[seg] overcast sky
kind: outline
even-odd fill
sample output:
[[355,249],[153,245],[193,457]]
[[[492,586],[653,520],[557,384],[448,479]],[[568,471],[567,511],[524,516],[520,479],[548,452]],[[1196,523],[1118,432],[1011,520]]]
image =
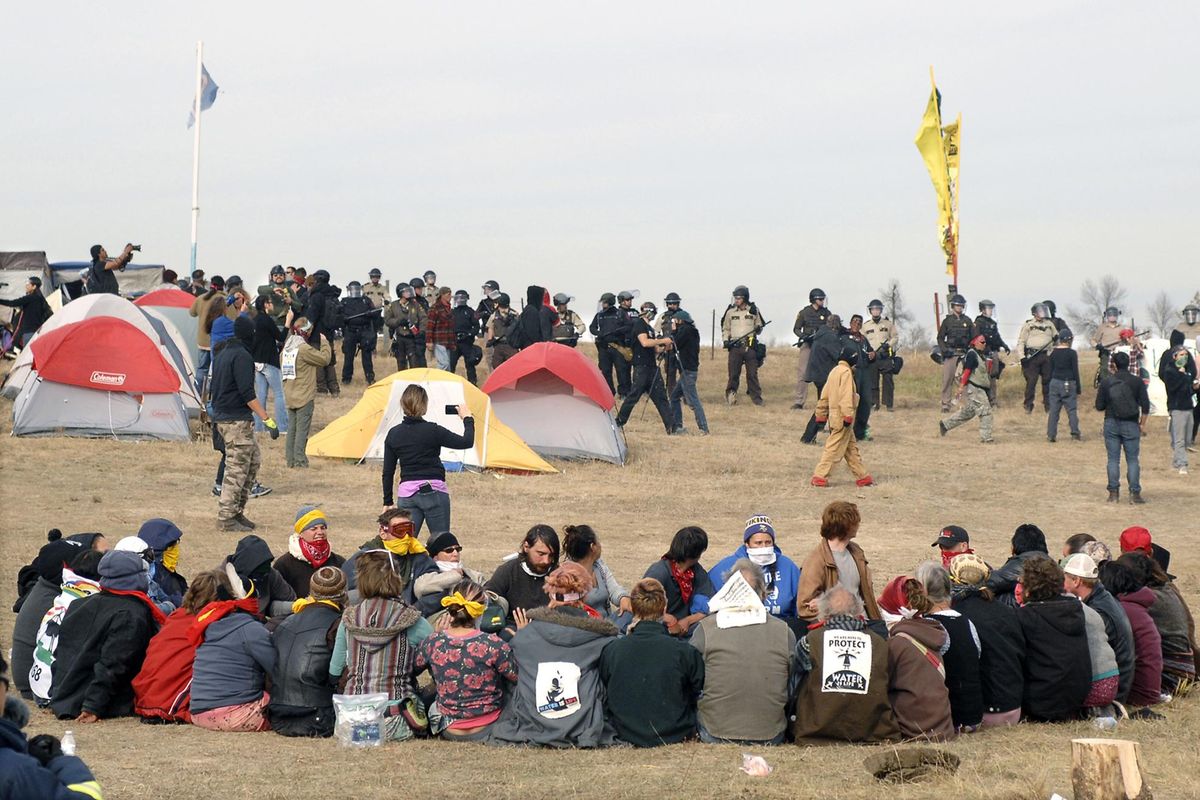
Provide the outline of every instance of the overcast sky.
[[575,295],[588,318],[600,292],[634,288],[660,304],[665,291],[678,291],[703,327],[737,283],[746,283],[780,339],[813,285],[825,289],[835,312],[859,312],[891,276],[899,279],[922,323],[932,324],[931,293],[945,290],[932,187],[912,141],[929,93],[928,67],[935,66],[947,121],[962,112],[961,287],[970,305],[990,296],[1009,334],[1035,301],[1077,302],[1081,280],[1111,271],[1133,286],[1128,310],[1140,316],[1154,293],[1167,287],[1182,305],[1200,285],[1200,55],[1200,12],[1196,4],[1066,1],[993,4],[582,2],[511,3],[26,3],[7,6],[0,72],[6,111],[0,129],[0,250],[46,250],[51,260],[85,259],[91,243],[142,242],[145,257],[185,273],[189,254],[192,135],[185,126],[194,86],[195,42],[204,39],[206,66],[223,91],[203,121],[199,266],[257,284],[274,263],[327,268],[341,284],[378,265],[393,282],[434,268],[445,283],[472,293],[492,277],[517,299],[530,281]]

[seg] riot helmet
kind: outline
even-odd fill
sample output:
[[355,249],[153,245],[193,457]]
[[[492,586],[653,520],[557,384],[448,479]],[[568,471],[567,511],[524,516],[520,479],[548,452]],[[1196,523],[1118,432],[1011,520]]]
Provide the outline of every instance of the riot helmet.
[[362,297],[362,286],[360,282],[356,281],[350,281],[346,287],[346,296],[349,298],[357,298]]
[[964,296],[956,293],[950,297],[949,303],[952,308],[956,306],[965,309],[966,301]]
[[809,294],[809,302],[814,303],[826,300],[826,294],[821,288],[813,288]]
[[1195,325],[1200,317],[1200,307],[1193,303],[1186,305],[1182,311],[1182,315],[1187,325]]
[[616,298],[614,294],[610,292],[604,292],[600,298],[600,303],[606,307],[610,307],[614,306],[616,302]]
[[1047,306],[1043,303],[1036,303],[1031,306],[1031,314],[1036,319],[1045,319],[1049,314]]
[[668,305],[675,304],[677,305],[681,303],[681,299],[679,295],[675,292],[669,292],[664,299],[664,303]]

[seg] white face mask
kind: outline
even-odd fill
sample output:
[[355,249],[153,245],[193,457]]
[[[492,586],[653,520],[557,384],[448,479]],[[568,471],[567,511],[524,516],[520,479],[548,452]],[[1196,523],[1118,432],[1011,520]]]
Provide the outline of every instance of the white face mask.
[[440,572],[446,572],[458,570],[462,567],[459,562],[450,562],[435,560],[435,563]]
[[776,562],[776,553],[774,547],[769,547],[751,548],[747,548],[746,552],[749,559],[752,563],[761,566],[767,566]]

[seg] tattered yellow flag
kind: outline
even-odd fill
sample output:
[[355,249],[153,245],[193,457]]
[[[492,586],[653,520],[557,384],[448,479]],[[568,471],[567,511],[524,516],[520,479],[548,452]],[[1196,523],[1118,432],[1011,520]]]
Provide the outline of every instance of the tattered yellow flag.
[[961,116],[952,124],[942,128],[940,109],[941,96],[934,84],[921,124],[914,141],[925,163],[935,190],[938,202],[938,228],[941,245],[947,256],[947,273],[957,279],[958,219],[957,208],[957,192],[959,157],[959,136]]

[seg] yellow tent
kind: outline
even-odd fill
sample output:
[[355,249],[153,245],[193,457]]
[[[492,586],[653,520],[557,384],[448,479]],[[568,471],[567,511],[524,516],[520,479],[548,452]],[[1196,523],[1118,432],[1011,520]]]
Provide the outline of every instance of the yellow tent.
[[410,384],[420,384],[430,393],[430,408],[426,418],[439,422],[446,403],[455,403],[460,395],[469,407],[476,421],[476,447],[456,459],[451,451],[443,451],[443,460],[458,460],[465,465],[512,471],[553,473],[558,471],[532,451],[514,431],[500,421],[492,411],[490,397],[458,375],[431,368],[420,368],[397,372],[369,386],[353,409],[330,424],[308,440],[306,455],[359,460],[381,457],[383,437],[391,425],[399,422],[402,416],[399,406],[400,393]]

